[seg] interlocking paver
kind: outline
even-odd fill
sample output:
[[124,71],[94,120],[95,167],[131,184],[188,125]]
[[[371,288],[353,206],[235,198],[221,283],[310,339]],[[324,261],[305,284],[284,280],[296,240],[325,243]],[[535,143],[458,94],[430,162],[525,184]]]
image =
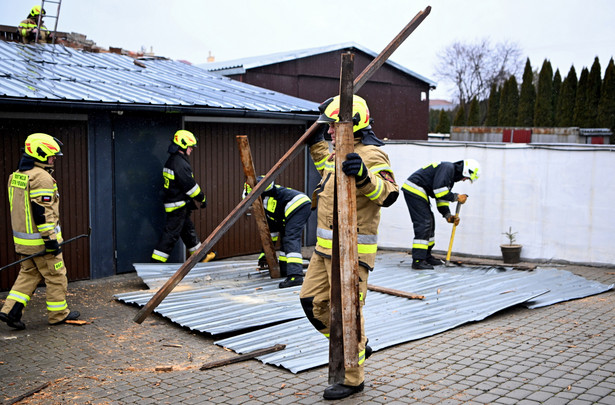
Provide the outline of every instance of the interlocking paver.
[[[143,284],[133,272],[100,280],[74,282],[69,285],[71,307],[78,309],[89,324],[81,326],[65,325],[54,327],[47,326],[44,311],[44,288],[38,289],[24,317],[28,328],[24,331],[13,331],[0,322],[0,401],[9,400],[47,381],[52,384],[27,400],[30,405],[63,403],[118,404],[270,404],[323,404],[322,391],[327,385],[327,367],[320,367],[297,374],[252,360],[204,371],[198,369],[203,363],[235,355],[215,345],[211,337],[179,327],[154,313],[138,326],[132,320],[139,308],[120,303],[112,299],[112,294],[143,289]],[[615,292],[611,292],[533,310],[516,307],[499,312],[480,322],[468,324],[421,340],[402,344],[376,352],[366,363],[366,391],[338,403],[427,404],[588,404],[592,403],[614,405],[615,391]],[[575,266],[563,266],[568,270],[587,278],[610,284],[615,282],[615,269]],[[156,372],[155,368],[161,365],[173,365],[173,372]],[[168,342],[182,347],[167,347]],[[7,295],[3,291],[0,301]]]

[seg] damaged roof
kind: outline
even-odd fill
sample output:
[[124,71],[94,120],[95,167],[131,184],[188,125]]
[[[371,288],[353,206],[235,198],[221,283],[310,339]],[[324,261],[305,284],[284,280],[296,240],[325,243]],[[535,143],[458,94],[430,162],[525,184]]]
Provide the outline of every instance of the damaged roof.
[[[364,311],[366,334],[373,349],[377,350],[440,333],[466,323],[479,321],[501,310],[517,305],[534,308],[600,293],[613,289],[613,285],[606,285],[554,268],[543,268],[532,271],[521,271],[499,267],[470,268],[466,267],[448,268],[440,265],[434,270],[415,271],[411,269],[411,260],[408,255],[394,252],[379,252],[375,269],[370,275],[369,284],[424,295],[424,300],[409,299],[372,291],[368,292]],[[294,373],[326,364],[328,360],[328,340],[314,329],[304,315],[299,299],[300,287],[278,289],[279,280],[271,280],[267,272],[258,271],[254,260],[232,261],[198,263],[176,288],[156,307],[155,312],[185,327],[221,337],[213,343],[241,353],[245,353],[279,344],[287,345],[284,350],[258,357],[261,362],[283,367]],[[152,290],[138,291],[115,295],[116,299],[130,304],[145,305],[159,288],[176,272],[181,264],[135,264],[136,272]]]
[[42,44],[23,44],[12,42],[0,41],[0,101],[66,101],[121,105],[144,105],[162,107],[199,107],[219,109],[237,109],[264,112],[287,112],[312,114],[317,111],[318,104],[313,102],[236,81],[189,64],[162,58],[146,58],[134,59],[128,56],[111,53],[93,53],[60,45]]

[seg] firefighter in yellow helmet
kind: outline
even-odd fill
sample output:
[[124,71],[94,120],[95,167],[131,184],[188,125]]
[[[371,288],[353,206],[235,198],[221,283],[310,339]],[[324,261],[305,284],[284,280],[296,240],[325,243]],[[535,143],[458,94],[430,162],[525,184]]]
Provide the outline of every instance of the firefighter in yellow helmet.
[[44,281],[46,286],[46,299],[49,323],[54,325],[78,318],[80,314],[76,311],[70,311],[66,300],[67,286],[67,271],[64,263],[60,245],[62,238],[59,216],[59,194],[56,181],[51,175],[56,158],[63,155],[60,148],[62,144],[54,137],[40,132],[28,136],[25,142],[24,153],[19,163],[18,170],[10,175],[8,183],[8,191],[13,238],[16,252],[22,257],[28,256],[44,251],[44,255],[31,258],[22,262],[19,274],[0,312],[0,319],[15,329],[25,329],[25,325],[21,320],[23,312],[40,281]]
[[[371,127],[371,120],[367,103],[360,96],[353,96],[353,111],[354,153],[348,154],[343,164],[343,170],[346,175],[356,177],[356,200],[358,231],[359,293],[361,325],[361,335],[358,348],[359,356],[359,367],[345,369],[345,379],[343,384],[335,384],[326,388],[323,395],[325,399],[341,399],[364,389],[364,370],[363,363],[371,353],[365,334],[362,310],[367,292],[367,282],[369,273],[374,267],[377,248],[377,236],[381,207],[388,207],[395,202],[399,194],[399,189],[395,181],[387,154],[379,147],[385,144],[376,137]],[[319,108],[321,113],[318,122],[327,124],[308,141],[312,158],[322,178],[312,198],[312,206],[317,209],[317,244],[309,265],[300,294],[300,300],[307,317],[317,330],[328,337],[330,332],[330,279],[333,229],[333,214],[335,163],[333,154],[329,150],[329,145],[324,139],[324,131],[331,136],[333,146],[335,146],[335,122],[339,121],[339,95],[325,101]]]
[[38,33],[38,43],[51,43],[52,36],[48,29],[44,25],[43,18],[47,12],[39,5],[32,7],[26,19],[21,22],[18,27],[18,33],[22,40],[22,42],[27,44],[35,42]]
[[164,192],[163,200],[166,216],[165,227],[151,258],[151,262],[166,262],[180,236],[191,255],[197,250],[201,244],[190,216],[192,211],[198,208],[194,202],[199,202],[202,208],[206,207],[206,196],[195,180],[189,159],[190,155],[197,144],[197,139],[189,130],[179,130],[174,134],[172,142],[168,149],[170,155],[163,168]]

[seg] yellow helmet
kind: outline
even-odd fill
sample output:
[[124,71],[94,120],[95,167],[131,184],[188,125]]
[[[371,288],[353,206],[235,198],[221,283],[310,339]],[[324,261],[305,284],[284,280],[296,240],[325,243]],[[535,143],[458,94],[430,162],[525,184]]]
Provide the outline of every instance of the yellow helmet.
[[43,133],[35,133],[28,136],[25,142],[24,150],[26,154],[42,162],[47,162],[48,157],[53,156],[62,156],[63,154],[60,148],[63,144],[58,139]]
[[38,6],[35,6],[31,9],[30,14],[31,17],[35,17],[42,13],[43,16],[47,15],[46,14],[45,10],[40,6],[36,5]]
[[[368,107],[366,101],[362,98],[354,94],[353,99],[352,116],[353,122],[353,132],[356,132],[370,125],[370,116]],[[339,95],[328,99],[318,107],[321,114],[316,122],[323,123],[339,122],[340,99]]]
[[181,148],[185,150],[189,147],[196,147],[197,142],[196,138],[190,131],[184,130],[178,130],[174,135],[173,142]]

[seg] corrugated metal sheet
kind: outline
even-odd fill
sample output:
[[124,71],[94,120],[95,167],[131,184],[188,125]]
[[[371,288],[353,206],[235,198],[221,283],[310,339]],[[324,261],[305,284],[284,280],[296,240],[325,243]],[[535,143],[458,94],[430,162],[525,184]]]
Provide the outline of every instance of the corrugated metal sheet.
[[110,103],[131,103],[166,106],[201,106],[219,108],[242,109],[267,112],[316,112],[318,104],[229,79],[201,68],[172,60],[152,58],[138,60],[147,67],[138,67],[132,57],[108,53],[93,53],[51,44],[26,45],[18,43],[0,41],[0,96],[31,99],[83,101]]
[[[370,284],[421,294],[425,296],[425,300],[412,300],[370,291],[364,309],[367,335],[374,350],[440,333],[465,323],[479,321],[503,309],[520,304],[533,308],[603,292],[614,288],[575,275],[569,272],[551,268],[526,271],[498,268],[448,268],[441,266],[435,270],[423,271],[411,270],[410,260],[400,259],[399,253],[380,253],[376,269],[370,276]],[[294,373],[328,363],[328,340],[318,333],[305,318],[298,297],[300,286],[281,290],[276,287],[279,280],[269,280],[267,273],[254,272],[254,260],[245,262],[222,262],[198,265],[157,308],[157,312],[186,327],[215,335],[285,321],[285,322],[220,340],[214,343],[240,353],[244,353],[278,344],[286,344],[285,350],[260,357],[261,361],[286,368]],[[149,286],[159,286],[178,269],[178,265],[155,265],[135,264],[137,272]],[[116,295],[117,300],[143,305],[153,296],[153,292],[143,291]]]
[[[268,65],[304,58],[320,54],[336,51],[341,49],[354,48],[375,58],[379,55],[378,54],[354,42],[343,43],[306,49],[282,52],[271,54],[242,58],[226,61],[215,62],[197,65],[212,72],[219,71],[225,74],[236,74],[245,73],[245,70]],[[385,63],[399,70],[424,82],[435,88],[437,83],[388,59]]]

